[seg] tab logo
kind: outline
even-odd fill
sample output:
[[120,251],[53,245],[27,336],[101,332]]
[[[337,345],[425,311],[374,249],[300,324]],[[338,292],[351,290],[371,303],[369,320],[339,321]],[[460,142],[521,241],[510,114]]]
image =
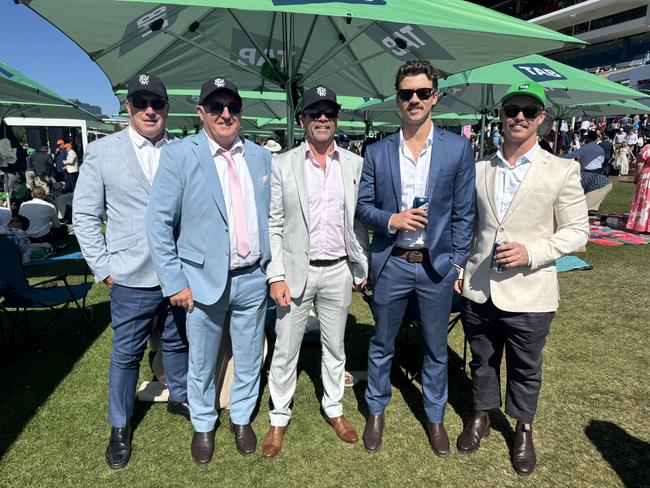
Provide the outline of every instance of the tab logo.
[[541,63],[536,63],[532,64],[516,64],[512,66],[521,72],[533,81],[538,82],[557,80],[566,80],[566,77],[556,71],[545,64]]
[[[166,5],[159,5],[131,22],[127,25],[123,34],[123,38],[128,36],[133,32],[141,29],[156,21],[163,20],[162,28],[167,28],[174,24],[177,18],[179,9],[173,11],[173,13],[169,12]],[[122,45],[119,49],[119,57],[123,56],[137,48],[152,36],[158,33],[150,30],[145,30],[141,34]]]
[[423,58],[444,60],[449,59],[455,59],[452,55],[433,39],[422,29],[416,25],[388,23],[384,23],[391,33],[387,35],[385,30],[375,24],[368,28],[365,32],[366,35],[396,58],[403,61],[411,59]]

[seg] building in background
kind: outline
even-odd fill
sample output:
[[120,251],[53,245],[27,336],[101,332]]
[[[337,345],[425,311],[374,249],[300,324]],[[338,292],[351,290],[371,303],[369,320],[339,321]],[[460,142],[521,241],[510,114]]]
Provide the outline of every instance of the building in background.
[[99,117],[100,118],[106,118],[106,115],[102,114],[102,110],[100,106],[90,104],[82,101],[78,99],[70,98],[69,97],[68,101],[76,105],[90,113]]

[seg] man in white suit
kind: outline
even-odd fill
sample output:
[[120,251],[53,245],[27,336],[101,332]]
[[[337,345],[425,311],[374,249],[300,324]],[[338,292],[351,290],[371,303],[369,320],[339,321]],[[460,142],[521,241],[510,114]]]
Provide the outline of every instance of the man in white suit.
[[321,370],[324,390],[322,406],[329,423],[343,442],[354,443],[358,441],[356,430],[343,415],[342,400],[344,392],[345,357],[344,337],[348,306],[350,305],[353,286],[365,287],[367,271],[367,233],[354,217],[362,158],[337,146],[334,140],[340,106],[333,91],[320,85],[304,92],[300,122],[305,132],[305,142],[297,148],[279,156],[272,166],[271,209],[269,229],[272,260],[267,271],[271,297],[277,302],[276,341],[269,376],[269,386],[273,407],[270,413],[271,426],[263,441],[263,457],[273,457],[280,451],[284,434],[292,414],[290,406],[296,387],[298,357],[310,309],[315,302],[318,314],[322,344]]
[[476,171],[477,211],[474,242],[463,280],[458,280],[454,288],[463,295],[463,327],[472,352],[471,368],[473,384],[474,413],[456,443],[460,452],[473,453],[479,448],[481,438],[488,435],[491,426],[488,411],[501,406],[500,367],[504,347],[506,352],[506,413],[517,421],[511,463],[518,474],[526,476],[533,472],[536,462],[532,433],[532,423],[536,411],[541,384],[542,352],[559,299],[555,260],[585,245],[588,238],[588,217],[584,194],[580,182],[579,163],[558,158],[541,149],[536,140],[537,129],[545,117],[546,98],[542,87],[533,81],[513,84],[502,99],[503,144],[491,158],[477,163]]

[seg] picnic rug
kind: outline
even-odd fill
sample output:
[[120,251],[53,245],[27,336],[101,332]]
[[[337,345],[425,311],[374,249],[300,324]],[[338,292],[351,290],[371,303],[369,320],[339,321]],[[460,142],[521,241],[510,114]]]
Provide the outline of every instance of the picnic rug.
[[582,259],[576,256],[572,255],[568,255],[560,258],[556,260],[556,269],[558,273],[563,272],[579,270],[590,270],[594,267]]
[[590,233],[589,242],[593,244],[610,247],[619,246],[627,244],[638,245],[646,244],[650,243],[650,235],[634,234],[602,225],[590,224]]

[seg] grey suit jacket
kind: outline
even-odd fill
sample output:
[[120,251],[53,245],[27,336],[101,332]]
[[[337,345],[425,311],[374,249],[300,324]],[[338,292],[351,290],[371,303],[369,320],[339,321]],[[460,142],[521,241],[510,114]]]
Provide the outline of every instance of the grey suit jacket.
[[[283,275],[294,298],[303,294],[307,281],[309,262],[309,197],[305,170],[304,147],[300,146],[279,156],[273,163],[271,182],[271,203],[269,227],[269,234],[271,250],[271,261],[267,269],[268,281]],[[351,152],[338,147],[344,187],[345,227],[345,241],[348,258],[355,283],[359,283],[367,277],[368,265],[368,237],[367,228],[354,218],[361,170],[363,159]]]
[[[160,284],[151,259],[145,229],[145,215],[150,199],[151,186],[140,166],[127,129],[90,143],[86,151],[73,198],[73,222],[76,235],[85,258],[98,282],[110,275],[114,283],[131,287],[152,287]],[[106,219],[106,232],[102,233],[103,219]]]

